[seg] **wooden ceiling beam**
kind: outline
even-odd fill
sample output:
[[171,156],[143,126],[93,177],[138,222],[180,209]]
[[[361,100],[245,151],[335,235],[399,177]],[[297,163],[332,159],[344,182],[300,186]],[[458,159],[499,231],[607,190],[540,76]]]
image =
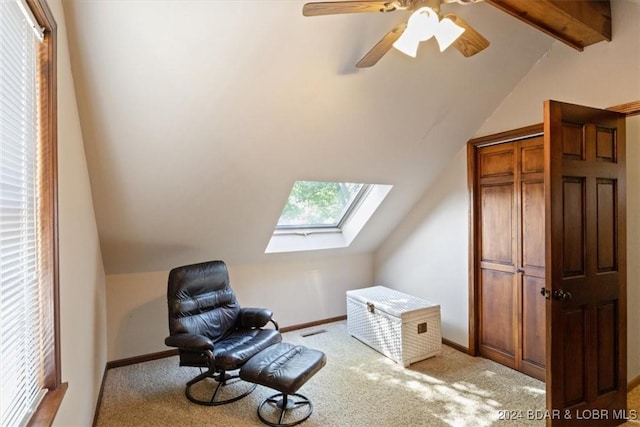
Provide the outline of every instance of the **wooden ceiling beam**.
[[486,2],[574,48],[581,51],[587,46],[606,40],[611,41],[612,30],[610,0],[486,0]]

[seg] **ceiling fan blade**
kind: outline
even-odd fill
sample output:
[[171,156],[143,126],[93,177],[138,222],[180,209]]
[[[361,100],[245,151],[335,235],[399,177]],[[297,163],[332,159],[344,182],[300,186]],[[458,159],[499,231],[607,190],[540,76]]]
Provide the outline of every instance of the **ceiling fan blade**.
[[400,2],[390,1],[343,1],[339,2],[320,2],[306,3],[303,7],[303,16],[313,16],[339,14],[352,13],[375,12],[387,12],[396,10],[400,6]]
[[386,34],[355,66],[359,68],[366,68],[375,65],[391,48],[396,40],[400,37],[407,27],[407,22],[398,25]]
[[458,39],[453,42],[453,46],[466,57],[472,56],[487,48],[491,43],[465,21],[456,15],[452,14],[448,14],[444,17],[451,19],[456,24],[465,29],[465,31]]

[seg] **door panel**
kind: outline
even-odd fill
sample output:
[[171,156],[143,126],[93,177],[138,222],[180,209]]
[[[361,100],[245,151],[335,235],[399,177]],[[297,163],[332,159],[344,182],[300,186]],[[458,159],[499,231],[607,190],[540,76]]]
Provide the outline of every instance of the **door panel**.
[[598,394],[603,394],[615,390],[616,386],[617,366],[615,358],[616,354],[616,333],[617,329],[616,322],[617,310],[615,301],[610,303],[604,303],[598,307]]
[[[483,269],[482,274],[481,298],[483,310],[481,315],[482,329],[482,346],[487,347],[491,350],[497,351],[512,359],[515,352],[513,314],[514,303],[513,298],[513,273]],[[508,365],[513,366],[511,360]]]
[[513,184],[507,182],[507,184],[483,186],[481,190],[482,208],[483,215],[481,224],[482,234],[488,237],[482,240],[481,253],[481,258],[482,262],[489,262],[513,266],[513,251]]
[[612,162],[616,162],[615,153],[615,132],[613,129],[609,129],[601,127],[597,127],[596,144],[596,156],[598,160],[602,160]]
[[545,353],[545,336],[544,329],[539,326],[544,325],[545,319],[545,310],[544,299],[540,298],[540,290],[544,285],[544,278],[532,277],[527,277],[523,281],[522,316],[522,325],[523,329],[522,338],[522,358],[523,362],[530,364],[530,370],[540,370],[540,373],[526,372],[530,375],[538,377],[540,374],[544,379]]
[[505,149],[505,147],[496,146],[484,152],[480,158],[480,178],[484,178],[496,176],[514,175],[514,166],[515,162],[513,150],[511,149]]
[[544,164],[543,147],[541,142],[541,138],[532,138],[534,139],[522,143],[521,148],[521,168],[520,170],[521,174],[540,173],[544,172]]
[[586,251],[584,238],[585,236],[585,183],[583,178],[577,177],[563,177],[563,181],[562,202],[564,207],[563,212],[563,224],[562,228],[563,238],[563,277],[567,278],[584,275],[584,271]]
[[540,232],[544,227],[544,184],[542,180],[537,182],[524,182],[521,187],[522,201],[522,233],[523,237],[522,254],[522,267],[528,268],[544,269],[544,234]]
[[561,124],[562,128],[562,151],[564,159],[569,159],[584,160],[585,156],[585,151],[584,142],[582,138],[583,126],[578,123],[572,123],[565,121]]
[[563,401],[566,405],[570,405],[582,402],[586,400],[585,386],[585,363],[587,354],[583,338],[585,331],[585,321],[587,317],[584,305],[564,310],[561,320],[563,328],[568,331],[573,331],[567,336],[568,341],[563,347],[562,355],[563,363],[563,375],[557,378],[563,381],[564,391]]
[[[547,344],[547,410],[558,410],[561,416],[547,421],[549,426],[593,426],[618,425],[624,422],[621,415],[626,408],[626,247],[625,172],[625,118],[622,114],[547,100],[545,104],[545,174],[546,266],[548,272],[545,285],[550,297],[546,302]],[[604,418],[584,420],[584,412],[598,409]]]
[[608,179],[598,179],[596,184],[597,186],[597,221],[598,225],[597,234],[597,269],[599,273],[614,271],[616,270],[616,249],[617,245],[616,238],[616,225],[617,213],[615,196],[617,192],[616,188],[616,181]]

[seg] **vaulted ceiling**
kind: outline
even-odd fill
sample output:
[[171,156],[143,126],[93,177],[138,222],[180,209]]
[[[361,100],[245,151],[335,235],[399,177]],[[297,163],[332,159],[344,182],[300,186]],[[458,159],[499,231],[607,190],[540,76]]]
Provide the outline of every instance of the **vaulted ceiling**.
[[354,64],[393,26],[406,18],[405,12],[302,17],[302,1],[184,1],[72,1],[64,3],[75,82],[105,269],[108,274],[166,270],[181,264],[219,257],[233,264],[260,262],[277,257],[304,257],[310,254],[263,254],[293,181],[302,179],[393,184],[392,192],[350,247],[337,253],[373,252],[409,211],[457,151],[461,149],[514,86],[554,43],[552,38],[488,4],[442,6],[459,15],[491,41],[490,48],[469,59],[450,49],[440,54],[434,42],[423,43],[415,60],[393,50],[371,69],[357,69]]

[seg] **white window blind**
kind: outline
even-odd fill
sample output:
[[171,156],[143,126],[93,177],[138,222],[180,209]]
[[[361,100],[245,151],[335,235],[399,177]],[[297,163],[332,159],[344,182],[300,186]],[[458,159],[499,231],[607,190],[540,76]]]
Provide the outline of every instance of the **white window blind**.
[[43,295],[39,264],[40,223],[39,218],[39,149],[38,38],[33,30],[33,18],[24,13],[25,4],[18,1],[0,0],[0,167],[0,371],[1,375],[0,426],[24,426],[44,395],[44,355],[52,341],[43,325],[43,311],[48,309],[41,302]]

